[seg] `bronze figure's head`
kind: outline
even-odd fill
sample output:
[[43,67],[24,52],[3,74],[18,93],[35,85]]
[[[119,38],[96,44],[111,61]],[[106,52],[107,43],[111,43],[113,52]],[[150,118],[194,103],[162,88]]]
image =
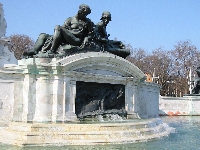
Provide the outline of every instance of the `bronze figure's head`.
[[91,11],[91,10],[89,6],[85,4],[83,4],[79,6],[79,12],[78,10],[79,15],[85,16],[85,17],[92,12]]
[[102,15],[100,20],[104,20],[102,19],[106,18],[110,21],[112,21],[111,18],[111,13],[108,11],[104,11],[102,14]]
[[101,19],[99,20],[103,20],[102,21],[106,26],[109,22],[110,20],[111,22],[111,13],[107,11],[104,11],[102,14]]

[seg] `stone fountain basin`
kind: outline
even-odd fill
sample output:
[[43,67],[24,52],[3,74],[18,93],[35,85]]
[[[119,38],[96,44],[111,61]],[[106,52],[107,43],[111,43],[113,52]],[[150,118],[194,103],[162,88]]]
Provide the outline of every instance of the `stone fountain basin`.
[[172,128],[169,127],[164,123],[155,120],[147,121],[136,121],[114,122],[101,123],[93,124],[89,123],[85,124],[79,123],[35,123],[10,122],[8,127],[0,128],[0,142],[8,144],[16,145],[21,146],[47,146],[70,145],[96,145],[115,144],[132,143],[146,141],[159,138],[170,134]]

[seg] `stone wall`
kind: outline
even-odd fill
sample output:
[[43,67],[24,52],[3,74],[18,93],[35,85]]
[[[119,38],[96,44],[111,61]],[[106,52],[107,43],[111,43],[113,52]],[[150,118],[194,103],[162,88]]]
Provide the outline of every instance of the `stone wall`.
[[159,105],[159,115],[192,115],[200,115],[200,96],[193,96],[175,97],[168,97],[160,96]]
[[158,116],[158,109],[159,93],[160,87],[154,83],[149,83],[144,81],[145,75],[133,64],[124,59],[108,53],[96,52],[89,52],[73,55],[62,59],[50,58],[32,58],[20,60],[18,63],[19,65],[8,66],[3,69],[0,69],[0,88],[6,87],[8,88],[4,88],[4,93],[9,93],[9,100],[3,100],[3,105],[0,111],[5,113],[0,113],[0,119],[3,120],[8,114],[9,120],[20,121],[32,121],[39,122],[48,121],[52,122],[61,121],[73,121],[77,120],[77,115],[75,114],[76,86],[77,81],[103,83],[124,85],[125,89],[125,109],[128,114],[128,118],[154,118]]
[[1,82],[0,80],[0,90],[1,88],[0,93],[1,97],[0,98],[0,122],[4,122],[6,125],[10,120],[11,122],[11,118],[13,118],[12,114],[11,112],[13,107],[12,106],[13,102],[14,104],[14,98],[13,93],[14,87],[13,82]]
[[158,99],[159,99],[160,86],[158,84],[154,83],[150,83],[144,82],[146,83],[141,84],[139,88],[139,94],[137,107],[137,111],[140,117],[143,118],[156,118],[158,117],[159,103]]

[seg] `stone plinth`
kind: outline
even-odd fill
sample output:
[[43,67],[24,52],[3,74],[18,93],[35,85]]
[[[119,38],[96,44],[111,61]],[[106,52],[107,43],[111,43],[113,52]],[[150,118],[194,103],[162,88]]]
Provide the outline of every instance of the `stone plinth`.
[[0,86],[2,94],[2,98],[0,100],[0,121],[20,121],[24,122],[31,121],[38,122],[77,121],[77,114],[75,114],[76,88],[76,81],[117,84],[125,85],[125,101],[124,108],[127,112],[128,118],[133,118],[137,117],[142,118],[151,118],[158,117],[158,108],[159,92],[160,88],[157,84],[144,82],[145,77],[144,73],[133,64],[122,58],[109,53],[95,52],[90,52],[86,53],[82,53],[70,56],[62,59],[54,58],[32,58],[20,60],[17,65],[8,66],[0,70]]
[[[29,145],[33,146],[54,145],[71,145],[118,144],[138,142],[161,137],[171,133],[166,129],[164,125],[157,121],[141,122],[137,119],[137,122],[126,122],[89,124],[73,123],[71,122],[79,122],[76,112],[76,96],[80,90],[77,90],[77,83],[82,82],[94,82],[98,84],[112,84],[122,85],[125,93],[123,97],[123,109],[126,110],[128,119],[138,118],[153,118],[158,117],[158,99],[160,87],[157,84],[144,82],[145,75],[133,64],[124,59],[108,53],[96,52],[90,52],[73,55],[62,59],[52,58],[33,58],[20,60],[17,65],[10,65],[0,70],[0,87],[1,91],[0,106],[0,126],[8,125],[0,128],[0,142],[16,145],[23,146]],[[106,108],[106,103],[101,102],[101,109]]]

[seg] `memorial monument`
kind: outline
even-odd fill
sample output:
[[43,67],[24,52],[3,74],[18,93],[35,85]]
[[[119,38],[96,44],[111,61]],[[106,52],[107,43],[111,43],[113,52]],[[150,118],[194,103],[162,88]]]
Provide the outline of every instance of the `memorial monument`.
[[[56,26],[54,35],[49,35],[45,33],[41,33],[32,51],[24,54],[24,59],[18,61],[18,65],[6,67],[0,70],[0,85],[3,95],[1,100],[0,115],[0,121],[5,123],[8,127],[0,130],[0,142],[8,143],[22,146],[31,145],[81,145],[98,144],[129,143],[157,138],[168,135],[169,132],[162,123],[154,118],[158,117],[159,97],[160,86],[158,84],[145,82],[146,76],[139,68],[125,59],[130,53],[120,41],[108,40],[109,36],[106,31],[106,27],[111,19],[111,13],[107,11],[103,12],[101,17],[99,17],[101,21],[95,25],[91,20],[86,17],[91,11],[89,6],[82,4],[79,8],[77,15],[69,18],[65,21],[63,26]],[[100,117],[109,120],[110,115],[117,115],[127,119],[124,122],[110,123],[97,122],[96,124],[84,123],[84,120],[91,119],[96,120]],[[141,118],[151,119],[153,120],[140,121]],[[130,121],[135,118],[138,121]]]
[[17,60],[14,55],[14,53],[10,51],[12,46],[12,45],[9,39],[5,37],[7,25],[6,21],[4,17],[4,13],[3,6],[4,5],[0,4],[0,68],[3,68],[5,64],[17,64]]

